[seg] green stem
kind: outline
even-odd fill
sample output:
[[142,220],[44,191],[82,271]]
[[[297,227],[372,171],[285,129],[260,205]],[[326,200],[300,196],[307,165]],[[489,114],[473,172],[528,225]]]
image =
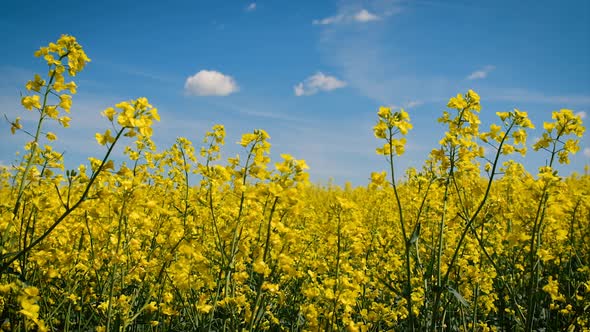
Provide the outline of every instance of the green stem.
[[398,209],[400,225],[401,226],[405,249],[405,270],[407,282],[405,295],[406,297],[409,320],[409,331],[415,331],[415,326],[412,299],[411,269],[410,249],[411,245],[405,227],[402,206],[395,180],[395,174],[393,156],[394,153],[392,144],[393,138],[393,132],[392,128],[389,128],[389,137],[388,141],[390,145],[389,156],[389,162],[391,178],[391,181]]
[[[546,183],[543,188],[543,191],[538,205],[533,227],[530,243],[529,257],[530,273],[530,278],[527,291],[528,299],[527,316],[525,326],[527,330],[532,331],[533,329],[533,318],[535,310],[535,291],[537,286],[538,272],[535,256],[540,246],[541,232],[541,228],[544,218],[548,200],[549,200],[549,195],[548,191],[549,187],[549,183]],[[557,135],[553,143],[549,165],[550,168],[552,168],[557,150],[557,143],[563,132],[563,128]]]
[[[17,198],[13,212],[16,219],[16,213],[18,210],[24,189],[25,179],[32,166],[35,155],[37,151],[39,138],[41,132],[43,120],[45,119],[44,109],[46,108],[48,96],[51,91],[51,84],[52,84],[56,74],[56,70],[54,69],[46,86],[43,95],[43,100],[41,109],[39,110],[40,114],[39,120],[37,126],[34,137],[33,143],[31,147],[31,152],[27,161],[27,163],[19,184],[19,190],[18,188]],[[68,56],[69,52],[59,57],[59,61]]]
[[438,307],[443,289],[443,285],[446,285],[455,262],[458,257],[459,252],[467,233],[470,229],[472,224],[483,208],[489,195],[493,182],[502,148],[511,130],[515,124],[514,119],[510,124],[498,147],[492,168],[491,175],[489,180],[483,197],[475,212],[468,220],[462,232],[450,262],[449,262],[447,270],[437,292],[433,309],[435,316],[438,311]]

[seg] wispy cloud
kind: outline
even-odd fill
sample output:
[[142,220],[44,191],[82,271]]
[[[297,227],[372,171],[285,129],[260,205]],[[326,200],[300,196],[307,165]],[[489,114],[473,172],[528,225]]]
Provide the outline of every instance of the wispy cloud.
[[252,117],[260,118],[264,118],[274,120],[280,120],[300,123],[305,122],[300,118],[298,118],[285,113],[274,110],[269,110],[268,106],[263,106],[262,108],[258,105],[253,105],[247,102],[238,104],[229,102],[224,100],[217,102],[213,101],[211,104],[215,105],[218,108],[226,109],[233,112]]
[[227,96],[240,90],[235,80],[230,76],[221,73],[217,71],[202,70],[194,75],[187,78],[185,84],[185,92],[190,95],[203,96]]
[[255,3],[251,3],[246,7],[246,11],[249,12],[255,11],[257,7],[257,4]]
[[413,108],[424,104],[424,102],[420,100],[414,100],[407,102],[405,105],[405,107],[409,108]]
[[282,113],[274,112],[268,112],[258,111],[250,109],[239,108],[237,111],[242,114],[254,117],[266,118],[271,119],[281,120],[292,121],[298,121],[299,119],[292,117]]
[[112,62],[106,59],[99,58],[97,59],[93,58],[93,65],[102,66],[119,72],[125,74],[143,78],[146,78],[164,83],[174,83],[174,78],[163,75],[158,73],[154,73],[147,70],[138,68],[132,65],[125,64]]
[[550,104],[558,104],[561,106],[575,105],[584,106],[590,105],[590,95],[550,95],[536,91],[520,88],[494,89],[491,88],[484,92],[488,99],[495,100],[517,102],[543,103]]
[[394,109],[398,109],[405,108],[409,109],[417,107],[422,105],[425,104],[425,101],[421,100],[412,100],[399,104],[395,104],[383,105]]
[[583,111],[579,111],[581,112],[577,112],[575,115],[579,116],[583,121],[587,116],[587,112]]
[[323,72],[319,72],[309,77],[302,82],[298,84],[294,87],[294,92],[296,96],[306,96],[313,95],[321,91],[331,91],[336,89],[345,87],[347,82],[340,80],[333,76],[329,76],[322,73]]
[[382,42],[378,30],[369,36],[347,36],[347,31],[337,32],[330,31],[326,33],[320,43],[321,51],[328,61],[337,68],[348,85],[359,93],[383,105],[393,104],[405,107],[417,106],[417,104],[407,105],[413,101],[420,101],[424,103],[445,101],[448,95],[454,95],[456,83],[444,77],[430,76],[418,76],[404,71],[388,58],[386,52],[381,46]]
[[321,19],[316,19],[312,21],[312,24],[317,25],[328,25],[342,22],[344,18],[344,16],[342,15],[334,15],[336,16],[332,16]]
[[375,21],[380,19],[381,18],[376,15],[371,13],[365,9],[363,9],[357,13],[353,16],[353,19],[358,22],[366,22]]
[[486,65],[486,66],[482,68],[471,73],[467,78],[469,80],[483,79],[487,77],[495,68],[495,66],[491,65]]
[[590,158],[590,148],[584,148],[583,153],[585,157]]
[[368,11],[367,9],[359,9],[361,10],[349,13],[341,13],[321,19],[316,19],[312,21],[312,24],[317,25],[327,25],[343,23],[363,23],[380,20],[381,18],[377,15]]
[[[455,93],[456,82],[451,82],[449,78],[435,75],[416,75],[415,71],[402,64],[408,62],[413,62],[417,60],[404,58],[402,54],[392,55],[390,41],[395,38],[397,30],[391,31],[396,22],[385,17],[403,14],[405,10],[403,3],[391,0],[362,2],[371,12],[382,13],[382,24],[344,24],[322,25],[319,43],[319,47],[323,60],[336,68],[344,81],[359,94],[369,98],[382,105],[394,105],[405,106],[406,103],[419,100],[425,103],[434,101],[445,100],[447,96]],[[336,18],[340,15],[345,16],[359,13],[361,8],[356,1],[344,1],[339,4]]]

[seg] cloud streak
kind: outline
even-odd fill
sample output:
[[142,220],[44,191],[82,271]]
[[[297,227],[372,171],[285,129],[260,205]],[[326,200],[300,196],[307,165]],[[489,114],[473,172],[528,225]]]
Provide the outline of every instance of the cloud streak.
[[519,88],[495,89],[489,88],[488,91],[484,92],[488,99],[493,100],[517,102],[542,103],[551,104],[558,104],[562,106],[569,105],[576,105],[585,106],[590,105],[590,95],[549,95],[541,92]]
[[483,79],[487,77],[495,68],[495,66],[491,65],[486,65],[486,66],[482,68],[471,73],[467,78],[469,80]]
[[360,11],[344,14],[339,14],[331,16],[321,19],[317,19],[312,21],[312,25],[328,25],[346,23],[365,23],[373,21],[377,21],[382,18],[372,13],[365,9],[358,10]]
[[[413,101],[420,101],[425,104],[433,101],[446,100],[447,96],[454,94],[456,84],[448,77],[431,75],[418,75],[404,63],[411,63],[417,60],[408,58],[405,52],[398,52],[391,44],[391,38],[395,39],[396,33],[392,33],[390,29],[397,25],[394,19],[387,19],[405,12],[405,6],[397,1],[369,1],[365,7],[376,13],[382,13],[380,24],[344,24],[322,25],[319,40],[319,49],[325,62],[336,68],[344,81],[358,93],[382,105],[395,105],[413,107],[418,106]],[[350,16],[361,12],[357,2],[340,2],[336,17],[341,16]],[[423,66],[418,62],[416,66]]]

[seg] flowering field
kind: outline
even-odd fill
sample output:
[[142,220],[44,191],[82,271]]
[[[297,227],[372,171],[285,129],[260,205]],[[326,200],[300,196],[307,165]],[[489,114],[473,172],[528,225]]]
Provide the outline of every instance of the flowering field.
[[[146,98],[122,102],[103,111],[106,130],[96,134],[96,143],[104,147],[104,155],[91,157],[89,164],[65,171],[56,133],[44,132],[43,124],[54,120],[67,127],[76,83],[67,80],[79,73],[90,60],[74,37],[65,36],[34,53],[50,65],[47,77],[37,75],[26,84],[27,94],[21,99],[24,109],[38,114],[38,127],[25,129],[18,119],[11,119],[13,134],[29,134],[32,138],[19,165],[0,170],[0,326],[4,331],[386,331],[477,331],[590,330],[590,175],[559,176],[557,169],[576,151],[584,130],[581,118],[565,108],[543,123],[544,133],[532,147],[546,154],[548,163],[531,175],[509,155],[527,152],[527,129],[535,127],[524,111],[499,112],[497,123],[488,128],[479,128],[480,97],[473,91],[452,97],[439,120],[448,130],[421,169],[410,169],[404,174],[394,174],[394,165],[405,149],[405,136],[412,127],[408,113],[383,107],[378,110],[374,134],[382,143],[375,152],[385,156],[388,172],[371,174],[371,183],[365,187],[315,186],[309,183],[305,162],[284,154],[279,162],[271,162],[269,136],[263,129],[245,134],[239,143],[245,152],[239,157],[221,160],[225,134],[224,126],[214,126],[198,147],[183,137],[166,150],[157,150],[150,138],[152,122],[161,120]],[[125,145],[126,162],[110,159],[115,146]]]

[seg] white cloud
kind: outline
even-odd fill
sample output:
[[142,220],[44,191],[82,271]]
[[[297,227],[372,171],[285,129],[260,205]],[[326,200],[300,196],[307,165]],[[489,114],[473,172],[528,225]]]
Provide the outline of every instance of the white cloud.
[[318,19],[313,20],[312,23],[315,25],[326,25],[338,23],[342,22],[344,18],[344,15],[336,15],[334,16],[333,16],[321,19],[318,20]]
[[495,67],[491,65],[487,65],[481,69],[473,72],[467,77],[468,80],[483,79],[487,77],[489,73],[495,69]]
[[225,75],[216,71],[202,70],[194,75],[187,78],[185,84],[185,90],[187,94],[201,96],[226,96],[240,90],[236,82],[231,76]]
[[425,103],[424,102],[420,100],[414,100],[407,102],[405,105],[405,107],[410,108],[416,107],[421,105]]
[[584,156],[587,156],[585,157],[590,158],[590,148],[584,148],[583,152]]
[[[447,103],[449,95],[455,95],[458,83],[444,77],[431,75],[427,76],[417,75],[404,65],[408,62],[415,62],[408,57],[391,57],[390,37],[400,31],[387,29],[395,15],[404,13],[406,5],[402,2],[390,0],[367,1],[366,9],[380,17],[379,23],[371,22],[364,24],[356,22],[355,26],[362,25],[362,30],[350,29],[350,25],[343,24],[323,25],[319,41],[319,49],[324,62],[337,69],[341,79],[347,82],[348,86],[356,90],[359,94],[367,97],[382,105],[389,105],[394,104],[400,107],[406,107],[406,103],[419,99],[426,103],[436,102]],[[359,12],[360,7],[355,7],[352,11],[349,2],[341,1],[335,14],[349,15]]]
[[256,10],[257,5],[255,4],[257,3],[251,3],[246,7],[246,11],[250,12]]
[[307,96],[315,94],[320,91],[331,91],[336,89],[341,88],[346,86],[346,82],[340,80],[335,77],[326,75],[321,72],[317,72],[317,73],[309,77],[302,82],[298,84],[294,87],[294,91],[296,96]]
[[577,112],[575,115],[579,116],[582,120],[586,118],[587,114],[587,112],[583,111],[579,111],[581,112]]
[[364,23],[372,21],[380,20],[380,17],[372,13],[365,9],[361,9],[360,11],[354,13],[348,14],[340,14],[320,19],[313,20],[312,23],[315,25],[326,25],[344,23],[355,22]]
[[379,17],[369,12],[365,9],[363,9],[353,16],[354,20],[360,22],[367,22],[372,21],[379,20]]

